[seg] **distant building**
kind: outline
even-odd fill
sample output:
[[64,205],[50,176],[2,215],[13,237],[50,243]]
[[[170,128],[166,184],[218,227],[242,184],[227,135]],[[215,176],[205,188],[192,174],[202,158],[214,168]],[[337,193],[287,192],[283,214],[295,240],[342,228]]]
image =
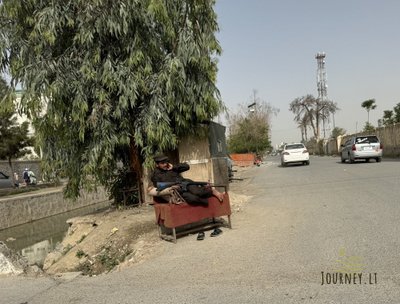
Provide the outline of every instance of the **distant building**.
[[[29,123],[28,132],[28,136],[32,137],[33,136],[35,135],[35,130],[30,119],[24,114],[20,115],[19,113],[16,113],[17,122],[20,124],[27,121]],[[24,160],[37,159],[41,157],[35,152],[34,147],[27,147],[31,152],[31,154],[28,154],[20,158],[20,160]],[[17,90],[16,95],[16,99],[15,103],[18,104],[20,103],[23,92],[22,90]]]

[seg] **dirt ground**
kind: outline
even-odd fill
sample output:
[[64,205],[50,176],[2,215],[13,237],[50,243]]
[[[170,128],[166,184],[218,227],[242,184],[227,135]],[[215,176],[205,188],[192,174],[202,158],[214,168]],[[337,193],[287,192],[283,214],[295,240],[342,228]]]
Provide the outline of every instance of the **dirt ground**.
[[[150,205],[122,210],[110,210],[103,212],[75,218],[69,220],[70,227],[66,236],[56,249],[47,256],[44,265],[45,273],[52,274],[81,271],[85,275],[95,275],[131,266],[144,261],[162,252],[166,248],[163,242],[159,237],[158,231],[155,221],[154,208]],[[250,197],[236,193],[236,186],[229,192],[232,212],[240,212]],[[238,174],[244,170],[239,169]]]

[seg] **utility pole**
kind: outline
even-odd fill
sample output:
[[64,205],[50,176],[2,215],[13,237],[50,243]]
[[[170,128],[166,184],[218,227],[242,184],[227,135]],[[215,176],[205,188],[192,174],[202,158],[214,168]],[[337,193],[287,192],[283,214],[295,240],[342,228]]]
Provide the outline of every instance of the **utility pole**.
[[253,90],[253,102],[249,105],[248,106],[249,112],[254,113],[256,112],[257,104],[257,100],[256,95],[257,91],[255,90]]

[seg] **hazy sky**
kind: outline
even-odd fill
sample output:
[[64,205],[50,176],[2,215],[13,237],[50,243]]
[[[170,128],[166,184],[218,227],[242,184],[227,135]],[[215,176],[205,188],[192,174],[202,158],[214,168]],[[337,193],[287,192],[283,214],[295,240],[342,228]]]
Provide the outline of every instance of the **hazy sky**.
[[372,98],[376,99],[377,108],[370,112],[370,122],[377,127],[377,119],[382,118],[384,110],[391,110],[400,100],[400,0],[318,0],[217,0],[216,8],[220,30],[217,36],[223,49],[223,53],[219,60],[218,86],[224,102],[231,111],[236,111],[239,103],[250,102],[253,89],[258,90],[258,96],[280,110],[279,114],[272,120],[272,143],[300,141],[302,135],[293,120],[294,116],[288,109],[291,100],[309,94],[317,96],[317,66],[316,53],[325,52],[328,89],[328,98],[336,102],[341,110],[335,116],[335,125],[344,128],[350,133],[362,129],[367,119],[367,111],[361,107],[361,102]]

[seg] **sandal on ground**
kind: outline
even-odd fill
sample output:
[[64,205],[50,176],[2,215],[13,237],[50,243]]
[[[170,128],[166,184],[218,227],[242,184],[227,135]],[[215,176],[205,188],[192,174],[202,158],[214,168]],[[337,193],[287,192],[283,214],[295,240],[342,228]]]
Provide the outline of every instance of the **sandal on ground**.
[[203,240],[204,240],[205,236],[205,233],[203,232],[199,232],[197,238],[198,241]]
[[215,228],[214,231],[209,235],[212,237],[214,237],[220,235],[223,231],[219,228]]

